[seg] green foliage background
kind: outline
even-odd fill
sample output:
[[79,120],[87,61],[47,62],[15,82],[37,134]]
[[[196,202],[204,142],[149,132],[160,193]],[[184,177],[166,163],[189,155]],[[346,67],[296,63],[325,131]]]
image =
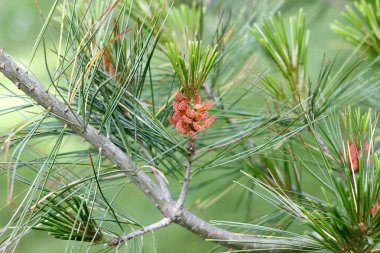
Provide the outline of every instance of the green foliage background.
[[[342,56],[350,52],[351,47],[330,30],[329,24],[337,18],[344,5],[344,1],[317,0],[313,1],[295,0],[286,1],[281,8],[286,20],[289,15],[296,15],[301,6],[306,12],[306,28],[310,30],[311,34],[309,46],[309,59],[308,72],[316,76],[319,70],[324,53],[331,58],[338,54]],[[41,18],[35,4],[30,0],[1,0],[0,5],[0,46],[5,48],[7,52],[26,65],[29,60],[34,42],[42,25]],[[205,219],[241,221],[245,221],[266,213],[273,208],[269,206],[256,196],[252,196],[251,201],[237,205],[244,191],[236,185],[233,190],[227,193],[221,200],[217,201],[206,210],[198,211],[196,205],[190,208]],[[158,252],[205,252],[216,245],[210,243],[200,243],[201,239],[176,225],[172,225],[167,228],[154,232]],[[129,186],[128,193],[121,194],[118,200],[120,207],[126,206],[134,218],[146,224],[156,221],[161,217],[154,207],[143,195],[140,191],[132,186]],[[46,232],[33,231],[20,242],[17,252],[63,252],[68,242],[58,240],[48,236]],[[40,65],[34,64],[32,71],[43,81],[48,79],[44,70],[42,53],[38,52],[35,62],[41,62]],[[206,195],[213,190],[220,191],[216,186],[210,186],[216,189],[203,188],[195,193],[189,195],[188,203],[196,203]],[[9,117],[0,115],[0,131],[7,129],[17,121],[22,119],[22,115]],[[5,177],[0,177],[0,207],[5,205],[6,198]],[[0,227],[5,224],[12,211],[12,205],[0,216]],[[10,98],[1,100],[0,109],[8,107],[9,103],[17,103],[17,99]],[[42,11],[46,15],[50,6],[50,1],[39,1]],[[319,189],[312,184],[305,184],[305,190],[318,193]],[[203,175],[202,180],[216,176],[212,170]],[[16,188],[20,193],[25,187],[19,183]],[[75,141],[75,145],[84,145],[78,137]],[[151,235],[147,235],[144,239],[148,242],[153,239]],[[0,81],[6,83],[8,82],[0,75]],[[263,57],[262,64],[269,64]],[[196,176],[194,184],[201,179]],[[250,208],[246,209],[247,204]]]

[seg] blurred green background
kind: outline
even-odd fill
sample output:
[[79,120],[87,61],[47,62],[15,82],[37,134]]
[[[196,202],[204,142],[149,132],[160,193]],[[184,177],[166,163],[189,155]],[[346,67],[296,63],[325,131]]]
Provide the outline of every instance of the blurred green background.
[[[344,1],[300,0],[296,1],[285,1],[281,9],[285,17],[296,14],[301,6],[305,10],[307,27],[310,31],[309,58],[309,72],[317,76],[324,53],[331,58],[335,57],[338,53],[342,56],[350,51],[350,47],[334,34],[329,27],[330,22],[337,18],[344,5]],[[0,47],[4,47],[7,53],[22,64],[26,65],[30,59],[34,43],[42,26],[43,22],[34,1],[30,0],[0,0]],[[216,186],[212,186],[216,189],[203,188],[195,193],[191,193],[187,203],[190,209],[206,220],[222,220],[245,221],[247,217],[257,217],[273,208],[254,195],[250,202],[250,214],[246,213],[245,202],[243,207],[236,205],[244,190],[237,186],[222,198],[202,212],[192,207],[191,203],[195,202],[213,190],[219,190]],[[158,252],[204,252],[216,246],[212,243],[204,242],[196,236],[176,225],[172,225],[167,228],[155,232]],[[150,202],[134,187],[130,186],[127,194],[121,194],[117,200],[119,207],[124,206],[134,218],[145,224],[157,221],[161,217]],[[30,253],[41,252],[64,252],[68,242],[58,240],[48,236],[45,232],[38,232],[34,231],[22,240],[16,252],[26,252]],[[48,80],[44,65],[43,55],[38,53],[32,66],[32,72],[42,80]],[[1,134],[23,118],[23,115],[0,116],[0,130]],[[6,176],[0,175],[0,208],[6,204]],[[15,206],[10,205],[0,212],[0,228],[5,224]],[[14,98],[1,99],[0,110],[17,103],[18,99]],[[43,15],[47,15],[52,1],[39,1]],[[306,185],[305,191],[315,191],[315,184],[311,182]],[[218,176],[211,171],[203,174],[202,179]],[[17,184],[17,192],[24,190],[24,185]],[[149,242],[153,236],[147,234],[145,241]],[[10,84],[1,75],[0,82]],[[13,85],[8,86],[14,91]],[[0,94],[5,93],[1,89]],[[80,143],[79,139],[75,142]]]

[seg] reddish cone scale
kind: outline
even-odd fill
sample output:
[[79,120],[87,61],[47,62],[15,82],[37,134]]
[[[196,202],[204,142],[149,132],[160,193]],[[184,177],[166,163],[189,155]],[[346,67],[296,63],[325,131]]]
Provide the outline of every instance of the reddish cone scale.
[[[352,166],[353,171],[356,172],[358,169],[359,161],[358,156],[362,155],[362,149],[361,151],[360,147],[356,148],[354,143],[350,142],[349,143],[349,154],[347,154],[347,161],[351,162],[349,164],[350,168]],[[365,142],[364,147],[365,155],[367,155],[369,150],[369,144]]]
[[208,113],[206,110],[210,108],[213,103],[213,100],[209,100],[209,101],[205,103],[201,103],[201,99],[200,95],[196,95],[193,100],[188,98],[179,90],[176,95],[176,99],[173,103],[174,114],[168,117],[169,122],[175,126],[178,132],[184,135],[188,134],[193,137],[195,137],[196,132],[207,129],[215,120],[215,115],[208,117]]
[[378,209],[380,205],[380,196],[377,201],[378,202],[374,204],[372,208],[372,216],[375,216],[377,213]]

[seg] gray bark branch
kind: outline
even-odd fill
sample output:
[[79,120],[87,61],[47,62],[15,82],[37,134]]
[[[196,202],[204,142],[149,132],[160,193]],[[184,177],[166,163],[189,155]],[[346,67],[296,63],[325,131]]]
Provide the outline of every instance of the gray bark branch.
[[190,181],[191,166],[192,162],[190,157],[189,159],[186,163],[184,175],[184,177],[181,189],[177,202],[177,208],[180,209],[183,207],[188,190],[189,183]]
[[120,244],[121,242],[130,240],[131,239],[149,232],[168,226],[171,222],[172,221],[168,218],[163,218],[163,219],[157,222],[144,227],[141,229],[137,230],[125,235],[113,240],[110,242],[110,246],[116,246]]
[[188,187],[190,182],[190,176],[192,168],[192,163],[193,157],[195,153],[195,146],[194,139],[190,138],[189,140],[188,147],[188,159],[186,162],[185,168],[183,181],[182,186],[177,202],[177,209],[182,209],[185,201],[186,196],[188,191]]
[[152,202],[162,213],[165,217],[198,235],[208,240],[212,240],[221,245],[232,248],[239,249],[255,249],[258,253],[257,249],[262,249],[262,252],[292,252],[305,248],[305,243],[298,238],[297,240],[277,238],[265,238],[249,234],[241,234],[228,231],[217,227],[203,220],[184,208],[176,208],[177,202],[163,193],[161,188],[142,170],[137,167],[133,160],[120,149],[109,139],[100,133],[92,126],[88,124],[85,129],[81,117],[68,110],[68,106],[63,103],[57,98],[48,92],[38,80],[23,70],[6,54],[0,48],[0,71],[14,84],[27,95],[45,109],[49,109],[54,116],[64,123],[93,146],[102,150],[103,155],[123,170],[130,179]]

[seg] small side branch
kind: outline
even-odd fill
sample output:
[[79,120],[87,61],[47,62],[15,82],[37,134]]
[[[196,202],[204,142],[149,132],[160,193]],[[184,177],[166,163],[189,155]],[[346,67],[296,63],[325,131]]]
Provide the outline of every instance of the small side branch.
[[163,218],[163,219],[157,222],[130,233],[115,239],[111,240],[108,244],[111,246],[116,246],[120,244],[121,242],[126,241],[127,241],[136,237],[155,230],[168,226],[170,223],[171,225],[171,219],[167,218]]
[[179,197],[177,201],[177,209],[181,209],[183,206],[188,190],[188,186],[190,181],[190,177],[192,165],[192,159],[195,153],[195,146],[194,139],[191,138],[189,141],[188,150],[188,160],[187,160],[185,169],[183,182]]

